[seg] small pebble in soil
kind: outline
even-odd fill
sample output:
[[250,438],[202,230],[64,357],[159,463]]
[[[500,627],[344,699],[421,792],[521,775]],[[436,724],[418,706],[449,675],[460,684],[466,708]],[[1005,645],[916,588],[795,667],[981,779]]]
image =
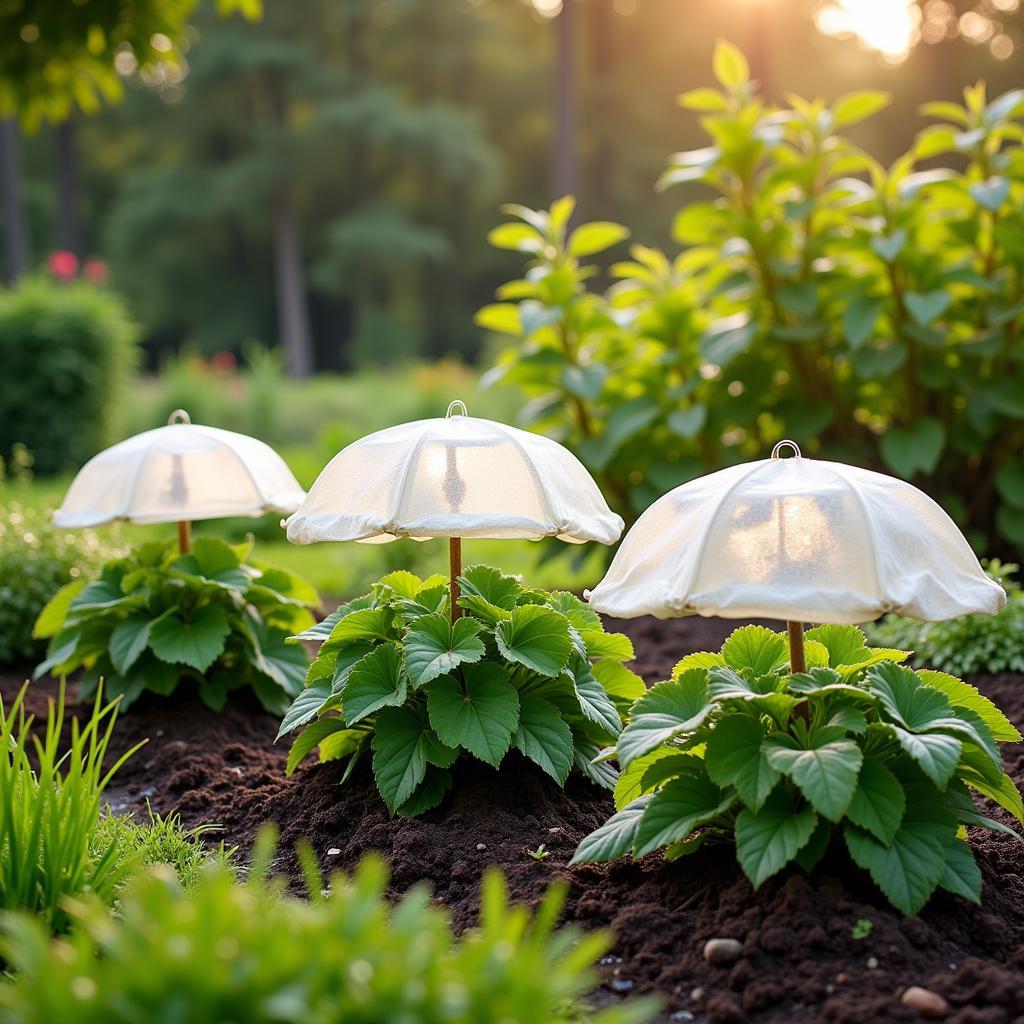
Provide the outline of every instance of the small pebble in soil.
[[623,963],[624,959],[621,957],[608,954],[600,958],[599,963],[603,966],[609,966]]
[[231,770],[239,777],[242,777],[243,773],[243,769],[239,766],[233,766]]
[[948,1003],[942,996],[930,990],[917,986],[911,986],[903,994],[901,998],[902,1003],[915,1009],[924,1017],[939,1018],[945,1016],[949,1009]]
[[712,938],[706,942],[703,948],[703,957],[707,962],[715,964],[723,964],[733,962],[741,956],[742,946],[738,940],[731,938]]
[[487,849],[487,845],[481,842],[476,844],[476,851],[483,851]]
[[688,1024],[688,1022],[693,1022],[696,1018],[692,1012],[685,1010],[680,1010],[671,1014],[669,1019],[674,1022],[684,1022],[684,1024]]
[[341,854],[341,849],[332,847],[328,849],[327,854],[329,856],[337,856]]
[[848,976],[845,972],[841,972],[836,975],[835,980],[836,984],[845,984],[848,980]]
[[561,827],[552,827],[548,829],[548,834],[557,834],[561,832]]
[[879,962],[877,958],[872,956],[867,959],[866,965],[869,970],[874,970],[878,968]]
[[703,998],[705,993],[703,987],[698,986],[693,989],[690,994],[691,1001],[699,1001]]
[[610,983],[613,990],[617,992],[624,993],[629,991],[634,987],[634,983],[631,979],[613,978]]

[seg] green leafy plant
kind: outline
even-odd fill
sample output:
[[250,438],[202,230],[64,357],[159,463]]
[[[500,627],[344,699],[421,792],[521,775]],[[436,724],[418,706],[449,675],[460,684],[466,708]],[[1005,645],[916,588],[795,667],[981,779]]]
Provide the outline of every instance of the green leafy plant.
[[1024,803],[1011,778],[1004,773],[998,743],[1019,741],[1021,736],[995,705],[970,685],[939,671],[912,671],[900,665],[904,652],[866,647],[864,634],[854,626],[821,626],[807,632],[807,672],[789,674],[786,635],[750,625],[734,631],[718,653],[694,653],[677,664],[671,680],[656,685],[634,704],[615,750],[623,770],[616,788],[617,814],[580,843],[574,862],[611,860],[630,853],[637,858],[661,849],[673,861],[709,842],[733,840],[741,867],[756,888],[791,862],[810,872],[834,839],[843,841],[853,861],[867,871],[891,903],[906,914],[917,913],[938,887],[978,902],[982,878],[967,840],[965,826],[980,826],[1020,836],[977,809],[970,790],[991,798],[1024,825]]
[[496,767],[513,747],[562,785],[574,766],[596,783],[611,789],[616,775],[608,765],[592,763],[602,747],[614,742],[621,728],[621,714],[644,689],[642,680],[622,665],[633,657],[632,645],[624,635],[606,633],[598,615],[571,593],[530,590],[516,579],[487,566],[473,566],[459,576],[461,617],[450,621],[448,579],[437,575],[424,580],[401,569],[382,578],[370,593],[346,605],[297,639],[323,641],[309,672],[306,685],[284,717],[279,736],[300,728],[287,763],[290,772],[318,745],[321,761],[348,758],[344,782],[361,754],[371,748],[378,791],[392,813],[415,815],[439,804],[453,781],[450,768],[465,753]]
[[851,929],[851,937],[856,941],[862,941],[869,937],[873,929],[873,922],[869,919],[860,917]]
[[551,851],[547,850],[545,844],[541,843],[537,848],[532,850],[528,848],[525,849],[526,854],[532,859],[536,861],[542,861],[550,857]]
[[36,668],[37,677],[47,672],[63,675],[83,668],[79,692],[89,695],[103,679],[107,694],[119,695],[125,708],[145,690],[169,697],[182,679],[195,679],[201,699],[214,710],[222,709],[230,691],[249,686],[269,713],[281,714],[300,690],[309,660],[303,648],[285,645],[289,635],[315,622],[308,608],[319,600],[314,588],[288,571],[248,559],[252,544],[233,546],[213,537],[198,537],[190,554],[181,555],[176,545],[159,542],[144,544],[128,556],[107,563],[96,580],[81,578],[61,589],[38,617],[34,635],[50,639],[47,659]]
[[85,282],[63,283],[40,278],[25,280],[12,290],[0,292],[0,361],[5,369],[0,382],[0,456],[8,461],[15,444],[21,443],[31,452],[38,475],[76,467],[117,438],[118,420],[136,360],[136,329],[119,299],[113,293]]
[[66,723],[63,685],[55,705],[52,700],[41,737],[32,730],[33,721],[24,711],[25,686],[7,709],[0,702],[0,905],[6,910],[25,909],[37,917],[40,934],[61,930],[67,923],[65,899],[90,893],[107,905],[134,862],[119,847],[115,837],[105,838],[101,801],[110,779],[138,746],[107,767],[103,764],[116,716],[116,702],[104,705],[98,695],[90,719],[82,726],[76,718],[70,719],[69,739],[64,736]]
[[49,513],[27,507],[16,501],[8,501],[0,509],[0,663],[37,658],[45,648],[45,643],[33,636],[33,626],[42,609],[62,585],[84,577],[97,569],[102,562],[123,553],[124,549],[115,541],[105,541],[93,530],[63,531],[53,526]]
[[[590,258],[624,239],[624,227],[599,223],[567,228],[574,201],[560,198],[548,211],[506,206],[512,220],[491,232],[492,244],[525,255],[528,272],[498,289],[498,302],[479,310],[478,324],[515,340],[484,380],[517,385],[526,399],[521,419],[567,444],[599,479],[615,508],[629,523],[666,490],[707,471],[767,454],[776,440],[791,436],[808,451],[883,469],[927,484],[978,547],[1024,547],[1024,368],[1020,343],[1024,309],[1024,89],[989,98],[982,83],[964,90],[964,103],[926,103],[922,113],[941,122],[924,129],[908,152],[886,168],[847,139],[846,131],[887,105],[885,93],[861,90],[828,103],[789,95],[781,108],[759,98],[741,52],[721,42],[713,59],[718,88],[699,88],[679,98],[684,107],[699,114],[707,145],[672,156],[660,186],[691,189],[673,224],[677,254],[638,244],[609,269],[614,282],[604,291]],[[921,170],[918,163],[940,157],[951,166]]]
[[488,1024],[531,1024],[535,1021],[631,1024],[650,1018],[653,1008],[649,1001],[591,1014],[578,1002],[596,982],[595,961],[607,947],[607,936],[555,928],[566,890],[553,887],[533,913],[510,904],[502,877],[491,871],[484,878],[479,926],[456,938],[447,919],[422,887],[411,891],[394,908],[387,897],[387,874],[382,862],[368,857],[350,878],[336,874],[326,892],[309,852],[305,856],[311,902],[289,896],[263,878],[270,852],[263,842],[250,878],[242,885],[220,864],[207,869],[190,895],[167,871],[157,869],[136,879],[125,894],[116,921],[93,901],[77,901],[71,908],[76,927],[67,939],[53,944],[39,921],[26,915],[6,917],[1,952],[15,970],[12,981],[0,985],[2,1016],[12,1024],[131,1024],[144,1019],[163,1019],[171,1006],[180,1020],[243,1020],[250,1024],[276,1024],[283,1020],[371,1024],[397,1020],[433,1024],[457,1020]]
[[985,673],[1024,672],[1024,592],[1014,576],[1019,566],[993,560],[987,567],[988,574],[1001,583],[1007,594],[1007,605],[995,616],[976,614],[944,622],[926,623],[892,614],[864,628],[872,642],[912,650],[914,666],[934,668],[961,677]]

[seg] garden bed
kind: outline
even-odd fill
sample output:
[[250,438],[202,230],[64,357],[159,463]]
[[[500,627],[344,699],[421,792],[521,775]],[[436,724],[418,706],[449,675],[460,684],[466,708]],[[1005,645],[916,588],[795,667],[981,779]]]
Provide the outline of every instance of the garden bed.
[[[278,821],[281,831],[280,869],[297,881],[294,842],[307,838],[327,868],[351,868],[366,849],[378,850],[390,861],[396,890],[424,881],[464,928],[475,921],[480,875],[489,864],[503,868],[515,899],[532,902],[555,877],[571,881],[567,914],[588,928],[611,927],[616,937],[597,1002],[609,1002],[648,990],[661,993],[668,1007],[661,1020],[726,1022],[913,1021],[920,1015],[899,1000],[906,986],[922,985],[949,1000],[945,1019],[959,1024],[1022,1024],[1024,1020],[1024,847],[1007,836],[976,830],[972,838],[985,881],[983,908],[940,893],[918,917],[901,917],[845,857],[836,853],[818,868],[812,881],[789,870],[754,892],[730,853],[715,847],[668,866],[656,855],[642,861],[567,868],[577,842],[609,816],[611,796],[574,777],[564,792],[515,754],[499,772],[477,762],[458,766],[454,792],[439,808],[418,819],[388,818],[365,760],[345,787],[337,787],[340,767],[308,764],[288,780],[283,775],[288,743],[273,744],[277,721],[241,695],[219,716],[195,701],[166,701],[146,695],[120,723],[112,746],[116,753],[147,737],[150,742],[129,761],[111,794],[118,809],[180,811],[185,824],[220,823],[224,840],[245,852],[263,821]],[[688,650],[716,649],[736,623],[695,619],[662,623],[647,619],[614,625],[631,635],[643,656],[633,667],[650,683],[667,677],[674,662]],[[1024,675],[971,679],[1019,725],[1024,725]],[[712,937],[737,938],[743,945],[739,958],[722,966],[705,963],[701,950]],[[1023,744],[1004,748],[1006,771],[1024,785]],[[29,704],[42,712],[48,686],[39,685]],[[853,937],[861,921],[871,922],[866,937]],[[13,677],[2,684],[7,698],[16,684]],[[542,843],[548,857],[532,857]]]

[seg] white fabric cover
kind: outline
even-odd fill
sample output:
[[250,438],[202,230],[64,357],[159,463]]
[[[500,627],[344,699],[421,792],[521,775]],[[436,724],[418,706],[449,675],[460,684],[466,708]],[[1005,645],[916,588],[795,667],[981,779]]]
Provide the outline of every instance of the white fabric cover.
[[176,423],[133,436],[96,455],[79,471],[53,521],[59,526],[73,528],[95,526],[119,519],[142,524],[293,512],[306,495],[280,456],[262,441],[234,432],[196,424]]
[[892,610],[924,621],[940,621],[975,612],[995,614],[1007,601],[1002,588],[985,575],[965,538],[947,514],[928,496],[906,482],[885,475],[832,462],[797,457],[764,460],[724,469],[680,486],[656,501],[628,532],[604,579],[587,595],[594,610],[621,618],[648,614],[663,618],[696,614],[732,618],[768,618],[832,624],[864,623]]
[[376,432],[344,448],[321,472],[299,510],[286,521],[288,540],[298,544],[331,541],[389,542],[403,536],[423,540],[436,537],[539,539],[550,535],[571,543],[595,541],[609,545],[619,539],[624,523],[609,507],[587,470],[567,449],[551,439],[485,419],[456,415],[411,422]]

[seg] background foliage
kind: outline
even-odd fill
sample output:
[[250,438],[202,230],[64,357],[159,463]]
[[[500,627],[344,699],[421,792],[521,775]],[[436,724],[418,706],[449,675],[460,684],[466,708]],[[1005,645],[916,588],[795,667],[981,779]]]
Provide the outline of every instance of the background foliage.
[[921,108],[928,119],[909,151],[886,167],[847,139],[845,130],[887,106],[888,96],[871,90],[848,94],[830,104],[789,94],[783,107],[763,102],[740,51],[721,42],[713,60],[719,89],[699,88],[679,98],[684,107],[699,112],[707,146],[672,156],[661,186],[700,183],[712,198],[685,204],[673,220],[674,250],[633,244],[630,260],[613,263],[608,287],[587,258],[619,242],[626,229],[603,221],[571,227],[572,199],[558,200],[547,212],[507,206],[515,219],[491,232],[492,244],[528,255],[527,274],[499,288],[500,302],[481,309],[478,323],[520,341],[504,353],[488,379],[517,383],[529,401],[524,414],[533,427],[563,438],[597,476],[628,522],[664,491],[701,473],[766,454],[783,436],[798,440],[805,452],[893,472],[932,491],[979,548],[1014,550],[1024,544],[1024,359],[1020,331],[1024,310],[1024,206],[1024,89],[989,98],[983,85],[965,89],[963,103],[930,103]]

